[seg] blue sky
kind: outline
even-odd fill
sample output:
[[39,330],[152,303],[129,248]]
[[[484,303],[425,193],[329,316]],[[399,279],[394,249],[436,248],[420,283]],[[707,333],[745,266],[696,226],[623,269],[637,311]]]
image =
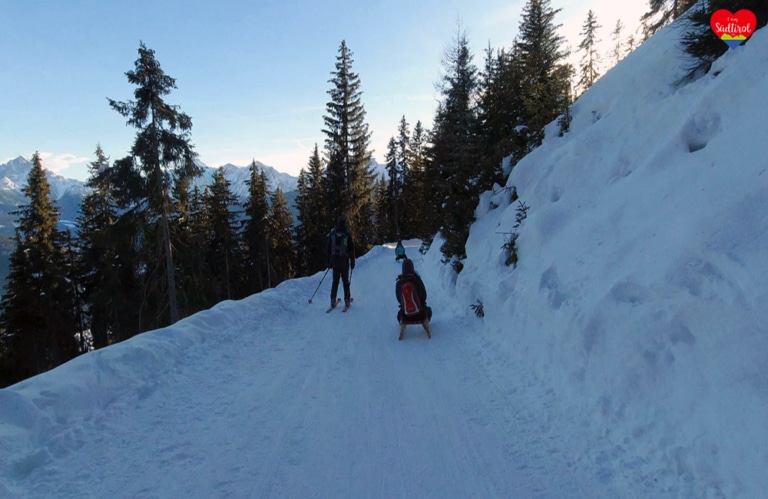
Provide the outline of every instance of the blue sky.
[[[193,118],[192,142],[203,163],[214,167],[228,162],[245,167],[253,158],[295,176],[305,166],[315,143],[323,147],[322,127],[331,76],[342,39],[354,53],[354,70],[359,74],[375,158],[383,163],[386,145],[404,114],[411,127],[418,121],[430,128],[438,95],[435,86],[442,73],[441,57],[461,24],[472,45],[476,65],[482,65],[484,47],[510,47],[519,27],[524,0],[359,1],[223,0],[214,2],[173,0],[91,1],[0,0],[0,161],[40,151],[45,167],[71,178],[84,179],[98,143],[113,160],[127,155],[135,133],[108,104],[106,99],[133,100],[133,89],[124,73],[134,67],[140,40],[153,50],[164,71],[176,79],[177,87],[166,99]],[[610,0],[552,0],[552,8],[562,8],[555,21],[563,25],[560,32],[575,47],[588,10],[592,8],[603,27],[602,39],[607,39],[618,18],[633,28],[647,4],[645,0],[624,1],[618,13]]]

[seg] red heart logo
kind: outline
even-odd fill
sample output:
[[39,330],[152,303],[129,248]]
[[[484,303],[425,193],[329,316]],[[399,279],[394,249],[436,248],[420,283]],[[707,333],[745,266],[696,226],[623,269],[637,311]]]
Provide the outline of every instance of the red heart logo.
[[756,16],[752,11],[745,9],[739,10],[735,14],[726,9],[721,9],[714,12],[710,19],[710,26],[716,36],[733,48],[744,42],[754,32],[756,25]]

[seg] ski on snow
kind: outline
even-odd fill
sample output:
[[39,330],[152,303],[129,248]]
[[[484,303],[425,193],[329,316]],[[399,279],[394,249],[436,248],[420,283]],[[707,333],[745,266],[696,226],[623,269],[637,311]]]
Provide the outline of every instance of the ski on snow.
[[335,303],[326,310],[326,313],[330,313],[341,301],[341,299],[337,299]]
[[[326,310],[326,313],[329,313],[337,307],[342,300],[338,297],[335,303],[335,304],[330,307]],[[355,299],[350,299],[350,303],[345,305],[342,310],[342,312],[347,312],[349,309],[351,304],[354,300]]]

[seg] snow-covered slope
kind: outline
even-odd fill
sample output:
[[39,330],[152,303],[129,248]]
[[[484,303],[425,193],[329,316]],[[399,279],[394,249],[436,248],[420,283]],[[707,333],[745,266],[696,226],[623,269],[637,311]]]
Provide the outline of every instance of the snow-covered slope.
[[[768,251],[768,120],[768,31],[759,30],[748,44],[726,54],[705,78],[676,88],[681,66],[673,29],[665,29],[629,56],[585,94],[575,106],[571,131],[559,139],[555,134],[513,169],[507,187],[514,187],[530,211],[518,229],[519,265],[507,268],[502,247],[513,227],[518,204],[509,202],[509,188],[483,195],[469,239],[464,271],[457,276],[440,262],[439,237],[425,256],[416,253],[417,240],[406,246],[427,286],[435,313],[431,341],[415,326],[398,342],[393,288],[398,269],[392,247],[377,247],[359,260],[351,283],[356,302],[348,313],[323,314],[331,285],[321,272],[238,302],[226,302],[174,325],[81,357],[55,370],[0,391],[0,496],[28,497],[762,497],[768,489],[768,363]],[[484,317],[476,317],[469,305],[483,303]],[[306,301],[320,284],[313,305]]]
[[468,245],[468,262],[456,285],[456,302],[484,301],[488,327],[484,338],[498,355],[495,360],[509,364],[505,381],[514,386],[521,371],[534,373],[542,391],[554,390],[568,414],[583,419],[583,430],[593,442],[589,453],[593,463],[600,463],[607,481],[624,484],[641,496],[756,497],[768,491],[768,362],[768,148],[764,140],[768,135],[768,31],[757,31],[750,43],[724,55],[704,78],[677,89],[674,84],[682,75],[674,29],[667,29],[646,43],[591,88],[575,105],[571,133],[548,141],[514,169],[507,185],[516,187],[522,201],[530,207],[517,239],[521,264],[513,271],[495,264],[495,277],[489,278],[488,262],[498,263],[503,231],[512,231],[517,205],[488,210],[490,202],[504,203],[502,194],[484,199]]

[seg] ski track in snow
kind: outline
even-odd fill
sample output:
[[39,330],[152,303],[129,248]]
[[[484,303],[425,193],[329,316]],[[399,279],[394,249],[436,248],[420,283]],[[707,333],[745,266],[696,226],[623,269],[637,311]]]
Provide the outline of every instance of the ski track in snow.
[[[96,497],[106,492],[116,497],[567,497],[591,495],[602,488],[598,475],[579,469],[573,457],[562,455],[563,435],[573,429],[553,426],[547,419],[555,397],[529,401],[520,395],[526,392],[494,376],[492,352],[483,348],[480,319],[452,312],[451,299],[434,283],[427,282],[433,309],[432,340],[417,325],[408,327],[403,341],[398,341],[394,280],[400,269],[391,250],[377,247],[358,261],[351,288],[356,300],[349,312],[324,314],[324,306],[305,303],[318,281],[314,278],[298,279],[244,301],[249,310],[235,327],[227,328],[188,349],[178,364],[168,366],[151,387],[119,399],[80,425],[76,444],[20,477],[10,490],[55,491],[58,497]],[[514,374],[520,383],[535,383],[524,373]],[[328,294],[330,282],[323,284],[316,299]]]

